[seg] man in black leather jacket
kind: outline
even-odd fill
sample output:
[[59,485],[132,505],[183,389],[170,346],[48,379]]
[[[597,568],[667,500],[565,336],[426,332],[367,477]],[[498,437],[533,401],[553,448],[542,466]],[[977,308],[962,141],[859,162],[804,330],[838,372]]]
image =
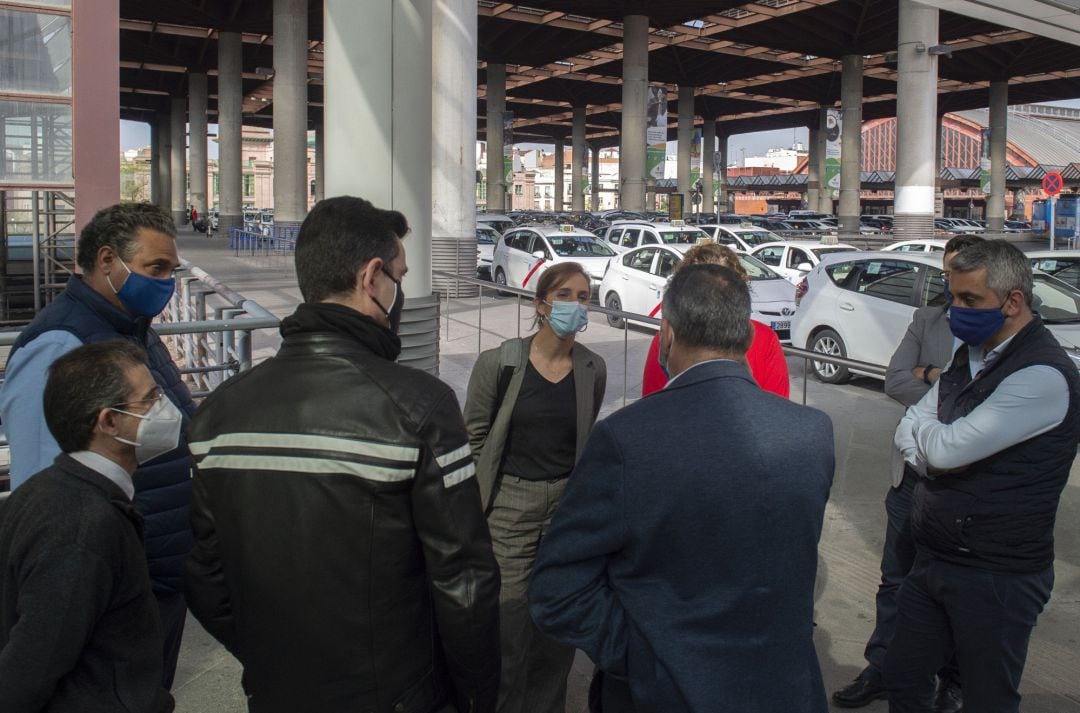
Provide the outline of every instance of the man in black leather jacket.
[[408,230],[404,216],[349,196],[320,201],[302,225],[297,241],[296,268],[304,302],[282,324],[283,345],[276,356],[223,385],[203,403],[187,435],[197,465],[191,518],[197,542],[187,565],[190,610],[244,665],[243,681],[253,713],[345,711],[380,713],[493,712],[498,685],[498,576],[459,405],[451,388],[428,374],[394,363],[401,348],[396,329],[404,299],[400,281],[407,269],[403,236]]

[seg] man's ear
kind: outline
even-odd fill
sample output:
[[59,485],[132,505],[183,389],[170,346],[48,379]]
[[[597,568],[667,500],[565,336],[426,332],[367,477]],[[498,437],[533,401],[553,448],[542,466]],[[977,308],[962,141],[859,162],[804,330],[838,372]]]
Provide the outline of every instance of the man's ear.
[[107,435],[114,436],[120,433],[118,418],[119,414],[109,408],[103,408],[98,413],[94,429]]
[[382,258],[373,258],[364,264],[359,270],[357,274],[356,286],[358,290],[366,292],[368,288],[374,289],[374,282],[376,277],[381,270],[383,263]]
[[108,274],[114,269],[118,268],[118,257],[114,248],[110,245],[104,245],[99,248],[96,256],[95,265],[97,272],[104,274]]

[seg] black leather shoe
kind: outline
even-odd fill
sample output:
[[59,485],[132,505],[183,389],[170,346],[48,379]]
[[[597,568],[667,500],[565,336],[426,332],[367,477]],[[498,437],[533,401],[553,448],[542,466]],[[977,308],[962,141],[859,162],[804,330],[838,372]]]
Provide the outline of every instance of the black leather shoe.
[[834,692],[832,696],[832,701],[836,706],[844,708],[857,708],[865,706],[873,701],[885,699],[887,695],[884,687],[876,677],[860,674],[852,683]]
[[939,686],[935,697],[933,709],[934,713],[962,713],[962,693],[958,684],[954,682],[942,682]]

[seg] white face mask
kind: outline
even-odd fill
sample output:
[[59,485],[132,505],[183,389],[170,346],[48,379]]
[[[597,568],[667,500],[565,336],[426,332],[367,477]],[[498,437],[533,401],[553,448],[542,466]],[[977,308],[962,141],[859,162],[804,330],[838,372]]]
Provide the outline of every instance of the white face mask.
[[178,446],[182,423],[182,414],[166,395],[162,395],[145,414],[138,414],[113,407],[113,411],[140,419],[135,440],[130,440],[117,436],[113,436],[117,441],[129,445],[135,446],[137,461],[140,465],[174,449]]

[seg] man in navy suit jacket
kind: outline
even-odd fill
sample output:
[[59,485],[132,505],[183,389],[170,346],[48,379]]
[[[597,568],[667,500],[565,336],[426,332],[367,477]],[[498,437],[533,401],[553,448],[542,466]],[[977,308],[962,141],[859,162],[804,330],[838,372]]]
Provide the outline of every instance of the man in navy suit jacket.
[[541,547],[530,588],[530,609],[538,627],[556,640],[582,648],[605,673],[603,699],[606,711],[626,712],[627,687],[633,712],[825,713],[827,704],[813,638],[813,598],[819,537],[834,469],[832,425],[827,415],[760,390],[742,359],[751,338],[750,299],[745,282],[724,267],[698,264],[678,271],[665,295],[659,354],[673,377],[666,388],[596,424]]

